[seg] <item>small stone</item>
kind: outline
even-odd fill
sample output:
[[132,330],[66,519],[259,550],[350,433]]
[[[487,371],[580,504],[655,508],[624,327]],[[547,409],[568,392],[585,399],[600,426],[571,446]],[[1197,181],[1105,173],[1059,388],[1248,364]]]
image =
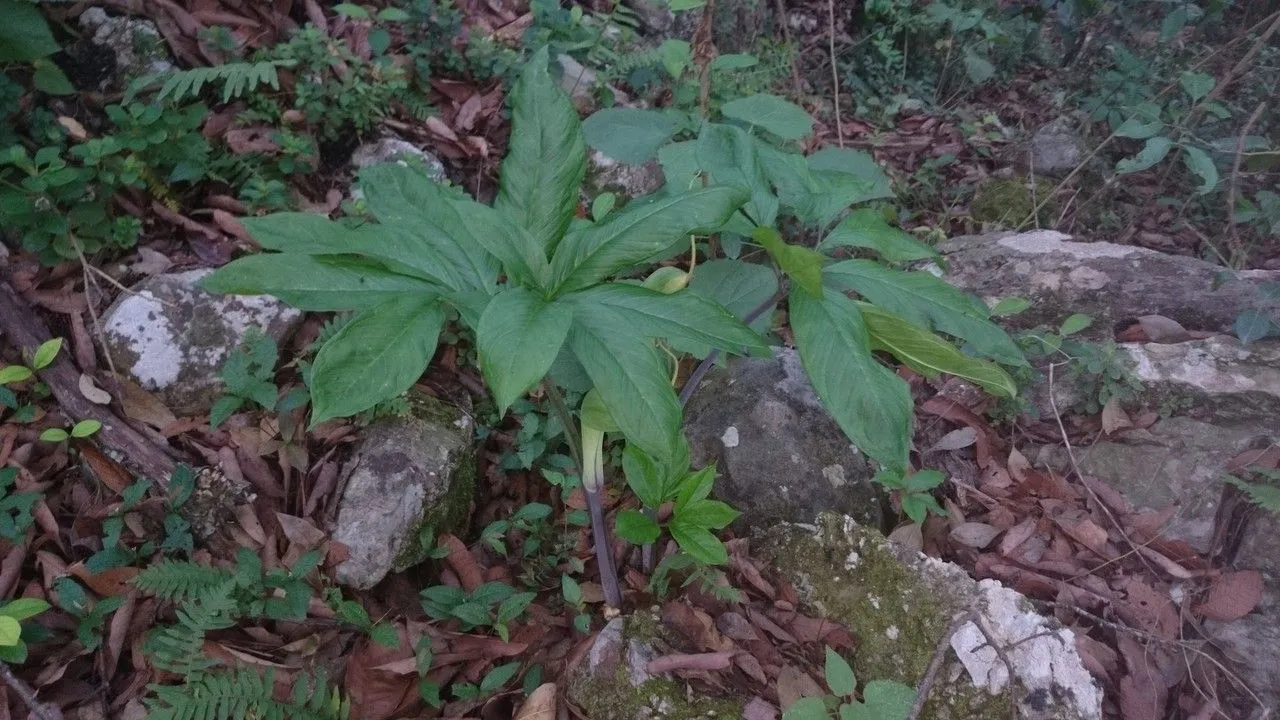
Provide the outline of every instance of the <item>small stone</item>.
[[651,194],[661,188],[665,182],[665,177],[656,159],[640,165],[630,165],[616,161],[599,151],[591,151],[584,188],[589,200],[604,192],[612,192],[620,196],[620,200],[626,201]]
[[586,67],[572,57],[566,54],[561,54],[556,58],[562,69],[560,81],[560,88],[569,95],[580,111],[590,108],[594,102],[592,94],[597,81],[597,77],[594,71]]
[[656,650],[650,643],[630,639],[627,644],[627,658],[628,680],[633,687],[639,687],[654,677],[648,671],[648,664],[659,656]]
[[352,154],[351,163],[357,170],[376,165],[395,162],[407,166],[421,168],[430,179],[436,182],[444,182],[447,178],[445,167],[438,157],[399,137],[387,136],[375,141],[360,145]]
[[243,341],[250,328],[257,328],[278,344],[284,341],[302,320],[302,314],[269,296],[216,295],[197,287],[197,282],[212,271],[204,269],[154,276],[142,281],[119,297],[103,316],[104,346],[116,365],[145,389],[155,394],[177,415],[203,415],[223,391],[219,372],[228,355]]
[[345,487],[340,500],[333,538],[349,548],[349,557],[335,569],[338,582],[359,589],[370,589],[392,571],[401,571],[426,559],[419,538],[424,531],[431,535],[458,530],[469,514],[476,469],[474,434],[469,415],[419,391],[409,392],[409,414],[382,421],[369,427],[345,468]]
[[1033,136],[1029,144],[1028,153],[1029,172],[1056,177],[1060,177],[1074,170],[1079,164],[1083,155],[1082,142],[1070,119],[1066,117],[1060,117],[1040,128]]

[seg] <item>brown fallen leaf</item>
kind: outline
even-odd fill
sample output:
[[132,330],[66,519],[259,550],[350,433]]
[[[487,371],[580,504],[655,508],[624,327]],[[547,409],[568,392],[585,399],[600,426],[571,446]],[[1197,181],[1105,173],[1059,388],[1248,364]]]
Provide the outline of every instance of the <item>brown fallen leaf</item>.
[[1256,569],[1223,573],[1213,584],[1204,602],[1194,608],[1194,612],[1206,618],[1223,621],[1232,621],[1243,617],[1251,612],[1261,600],[1264,585],[1262,576]]
[[1119,396],[1117,395],[1111,398],[1102,409],[1101,418],[1102,427],[1105,434],[1110,435],[1119,430],[1134,427],[1133,423],[1123,408]]
[[177,416],[161,401],[157,397],[134,382],[122,376],[117,378],[120,397],[121,406],[127,416],[144,423],[156,429],[161,430],[177,422]]
[[1001,530],[989,524],[976,522],[966,522],[959,525],[952,530],[950,534],[951,539],[963,545],[978,549],[986,548],[1000,534]]
[[752,698],[743,709],[743,720],[777,720],[778,716],[777,709],[772,705],[763,699],[757,696]]
[[557,697],[557,686],[553,683],[545,683],[534,690],[523,704],[514,717],[514,720],[555,720],[558,708]]
[[445,556],[444,561],[457,575],[464,590],[471,592],[484,583],[483,573],[476,558],[461,540],[450,534],[445,534],[440,536],[437,544],[440,548],[450,550],[449,555]]
[[119,596],[131,588],[130,582],[142,571],[136,567],[129,567],[111,568],[98,573],[93,573],[85,567],[83,562],[78,562],[68,568],[70,573],[82,581],[92,590],[96,593],[103,596]]
[[87,444],[80,448],[80,456],[89,467],[95,477],[106,486],[116,493],[122,493],[124,489],[133,483],[134,477],[119,464],[92,446]]
[[825,693],[815,680],[808,674],[792,665],[786,664],[780,671],[776,683],[776,687],[779,699],[779,705],[785,710],[802,697],[823,697]]
[[1146,315],[1138,318],[1138,322],[1148,339],[1156,343],[1168,344],[1182,342],[1192,339],[1190,333],[1176,321],[1160,315]]

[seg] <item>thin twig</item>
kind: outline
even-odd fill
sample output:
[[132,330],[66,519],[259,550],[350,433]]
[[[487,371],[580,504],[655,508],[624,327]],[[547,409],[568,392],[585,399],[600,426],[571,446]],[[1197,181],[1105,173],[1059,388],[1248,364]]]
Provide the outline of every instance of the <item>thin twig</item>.
[[976,610],[970,610],[953,621],[939,640],[923,677],[917,686],[915,700],[906,720],[917,720],[924,708],[950,646],[950,641],[954,634],[966,623],[976,619]]
[[844,147],[844,137],[841,116],[839,79],[836,61],[835,44],[835,23],[834,0],[828,0],[829,38],[829,55],[831,67],[833,97],[833,110],[836,126],[839,146]]
[[42,720],[62,720],[63,714],[59,708],[50,704],[42,703],[37,699],[35,690],[30,687],[26,682],[14,675],[10,667],[6,662],[0,661],[0,676],[9,688],[15,692],[28,708],[32,715]]
[[1233,84],[1248,68],[1263,48],[1267,46],[1271,38],[1280,28],[1280,10],[1260,21],[1249,31],[1266,23],[1270,23],[1246,53],[1210,91],[1188,114],[1183,126],[1189,128],[1193,126],[1203,112],[1208,103],[1218,100],[1229,86]]
[[1238,234],[1235,208],[1242,157],[1247,137],[1249,133],[1260,118],[1267,105],[1266,100],[1259,103],[1242,128],[1238,138],[1228,187],[1227,204],[1227,233],[1228,241],[1233,260],[1240,260],[1241,246]]
[[82,266],[83,280],[85,284],[85,295],[86,305],[94,325],[94,329],[103,348],[104,353],[113,381],[118,379],[118,375],[109,346],[105,341],[105,337],[95,305],[92,289],[101,290],[93,279],[90,270],[91,266],[77,246],[77,255]]
[[1073,470],[1095,505],[1100,508],[1132,550],[1143,562],[1149,571],[1158,574],[1158,572],[1140,551],[1138,546],[1124,529],[1109,507],[1099,497],[1089,484],[1083,481],[1084,474],[1075,456],[1074,451],[1060,413],[1056,405],[1054,372],[1059,363],[1050,363],[1048,376],[1049,384],[1049,402],[1071,465]]

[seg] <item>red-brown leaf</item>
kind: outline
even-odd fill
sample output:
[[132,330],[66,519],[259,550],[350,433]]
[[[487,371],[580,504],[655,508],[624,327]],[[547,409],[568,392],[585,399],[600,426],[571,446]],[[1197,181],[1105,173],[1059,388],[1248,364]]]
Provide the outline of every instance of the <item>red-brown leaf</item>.
[[1250,613],[1261,600],[1264,585],[1262,576],[1256,569],[1224,573],[1212,585],[1204,602],[1194,608],[1194,612],[1206,618],[1223,621],[1230,621],[1238,619]]

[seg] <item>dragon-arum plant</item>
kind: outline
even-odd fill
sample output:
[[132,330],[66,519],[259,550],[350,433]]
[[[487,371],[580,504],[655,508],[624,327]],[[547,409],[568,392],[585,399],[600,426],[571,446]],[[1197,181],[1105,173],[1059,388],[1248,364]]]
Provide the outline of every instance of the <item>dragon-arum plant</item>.
[[[494,207],[482,205],[407,168],[389,164],[367,168],[359,179],[373,220],[356,226],[312,215],[283,213],[243,221],[267,253],[238,259],[204,279],[205,289],[223,293],[270,294],[303,310],[356,313],[320,350],[310,373],[314,424],[357,413],[404,391],[417,380],[434,353],[448,306],[475,332],[482,373],[501,413],[539,382],[569,430],[575,427],[558,386],[567,377],[586,377],[592,390],[581,414],[581,436],[569,441],[583,477],[606,602],[615,606],[622,601],[601,508],[604,432],[616,431],[664,471],[644,484],[648,511],[671,499],[680,509],[667,528],[686,551],[701,544],[708,562],[721,558],[706,538],[733,519],[732,509],[706,499],[715,472],[687,473],[680,402],[673,388],[669,359],[673,353],[768,353],[763,337],[746,325],[764,313],[781,291],[774,269],[727,260],[704,262],[693,273],[661,268],[643,282],[625,279],[646,266],[681,253],[696,235],[749,238],[762,247],[789,283],[789,321],[803,365],[820,398],[856,446],[887,469],[907,472],[912,404],[906,383],[872,354],[883,350],[928,378],[944,372],[968,378],[996,395],[1012,395],[1015,384],[994,362],[1025,363],[1009,336],[990,321],[987,307],[926,272],[905,272],[864,257],[832,262],[823,252],[787,243],[775,227],[781,211],[804,223],[825,228],[854,204],[893,195],[870,157],[835,148],[806,157],[763,142],[738,125],[703,123],[698,138],[663,146],[675,131],[667,122],[646,153],[658,153],[668,182],[661,191],[616,210],[602,207],[595,222],[574,218],[588,153],[582,127],[572,105],[548,74],[545,49],[527,64],[511,93],[512,133]],[[878,210],[856,210],[826,235],[818,250],[866,247],[890,263],[931,257],[933,250],[887,224]],[[755,102],[762,127],[780,138],[796,137],[795,112],[778,113],[778,99]],[[631,537],[649,539],[661,527],[627,518]],[[967,353],[933,333],[936,329],[967,341]]]
[[[726,186],[702,188],[634,202],[597,223],[574,220],[587,150],[575,110],[548,74],[545,50],[527,65],[512,92],[513,130],[495,207],[484,206],[405,167],[386,165],[367,168],[359,178],[373,222],[354,227],[309,214],[285,213],[244,220],[247,228],[268,253],[238,259],[205,278],[204,288],[218,293],[269,294],[305,311],[355,311],[354,317],[321,348],[311,372],[312,426],[332,418],[355,414],[404,391],[417,380],[434,353],[448,305],[475,331],[483,376],[500,412],[544,379],[556,364],[578,367],[589,378],[611,422],[625,437],[656,459],[671,459],[679,444],[682,411],[669,378],[668,360],[653,342],[660,337],[735,352],[767,353],[763,339],[720,305],[692,292],[666,293],[612,278],[687,246],[690,235],[720,228],[749,197],[743,189]],[[621,596],[605,541],[599,493],[602,465],[597,456],[580,461],[596,531],[596,550],[608,602],[616,606]],[[554,381],[544,386],[559,400]]]

